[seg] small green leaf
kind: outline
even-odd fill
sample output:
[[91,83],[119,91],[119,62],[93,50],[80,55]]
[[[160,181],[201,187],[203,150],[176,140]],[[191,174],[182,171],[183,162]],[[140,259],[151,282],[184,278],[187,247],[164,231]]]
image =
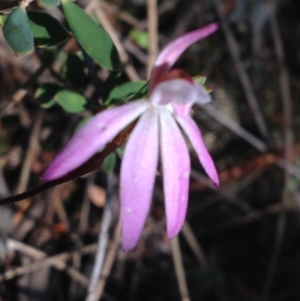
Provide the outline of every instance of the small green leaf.
[[81,95],[75,92],[67,90],[64,90],[59,92],[55,95],[55,99],[58,104],[66,111],[70,113],[77,113],[86,110],[85,106],[87,102],[85,98]]
[[38,88],[35,94],[35,97],[39,102],[41,106],[41,107],[46,109],[52,107],[56,102],[56,100],[54,98],[57,93],[62,90],[62,87],[56,84],[49,83],[45,83],[47,84],[43,84],[40,88]]
[[207,78],[205,77],[207,76],[203,76],[197,75],[199,76],[195,76],[194,75],[193,80],[197,82],[198,84],[203,85],[205,84]]
[[6,20],[9,15],[1,15],[0,13],[0,26],[3,26]]
[[119,58],[118,53],[112,41],[101,25],[97,23],[79,7],[79,6],[72,2],[67,1],[63,1],[62,6],[67,20],[71,29],[79,43],[86,52],[96,63],[105,68],[111,70],[115,70],[120,68],[120,62]]
[[69,34],[65,28],[54,18],[48,14],[34,11],[29,11],[28,13],[29,23],[31,27],[33,34],[34,38],[35,46],[41,47],[50,46],[56,45],[65,41],[69,38]]
[[147,83],[144,81],[138,81],[136,82],[130,82],[117,86],[110,91],[107,98],[106,98],[104,102],[106,106],[107,105],[119,103],[123,103],[130,100],[135,99],[137,99],[143,97],[146,93]]
[[60,1],[58,0],[38,0],[37,3],[38,1],[38,5],[44,8],[50,8],[57,7],[60,3]]
[[116,154],[114,153],[112,153],[108,155],[104,160],[103,164],[101,165],[101,169],[105,172],[107,173],[113,171],[114,168],[116,163]]
[[15,53],[22,54],[26,54],[32,51],[34,46],[34,42],[33,35],[25,9],[22,6],[13,10],[11,14],[6,19],[3,29],[3,33],[6,40],[8,44],[12,49]]
[[148,33],[144,31],[133,29],[129,32],[129,35],[133,41],[134,40],[141,48],[146,49],[147,49],[149,44],[149,40]]
[[193,77],[193,79],[197,84],[201,86],[205,89],[207,93],[211,93],[213,90],[213,88],[211,86],[205,85],[206,80],[206,76],[197,76]]

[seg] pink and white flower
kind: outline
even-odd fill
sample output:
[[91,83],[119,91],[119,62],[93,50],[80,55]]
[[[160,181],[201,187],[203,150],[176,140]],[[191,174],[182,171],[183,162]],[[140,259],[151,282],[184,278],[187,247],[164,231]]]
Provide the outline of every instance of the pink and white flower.
[[122,235],[122,245],[124,250],[128,251],[135,247],[143,229],[150,208],[157,167],[160,153],[162,168],[167,227],[167,234],[169,239],[177,235],[183,225],[186,214],[189,188],[190,160],[188,149],[181,130],[185,133],[196,152],[204,169],[216,186],[220,183],[213,161],[205,146],[200,132],[196,124],[190,116],[190,110],[193,104],[205,104],[210,101],[210,97],[202,86],[197,83],[182,70],[169,70],[185,49],[197,41],[215,32],[218,26],[215,22],[207,26],[183,35],[165,47],[157,58],[151,74],[149,91],[149,99],[137,100],[121,106],[109,109],[98,114],[79,130],[54,160],[43,175],[42,180],[47,181],[53,180],[63,176],[83,164],[109,142],[122,130],[138,118],[139,119],[127,143],[122,161],[120,177],[120,196]]

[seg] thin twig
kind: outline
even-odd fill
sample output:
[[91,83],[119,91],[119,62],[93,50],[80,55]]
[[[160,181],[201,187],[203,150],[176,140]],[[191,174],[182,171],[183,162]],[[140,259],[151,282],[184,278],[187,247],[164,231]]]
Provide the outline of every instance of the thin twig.
[[107,246],[108,239],[109,235],[108,231],[111,224],[112,218],[111,205],[112,199],[114,195],[114,177],[113,173],[109,173],[107,177],[107,190],[105,207],[101,224],[101,231],[99,231],[98,244],[95,261],[93,268],[93,270],[88,289],[88,293],[86,299],[88,301],[95,301],[100,300],[95,297],[95,293],[100,276],[102,272]]
[[36,70],[24,84],[22,84],[20,88],[14,93],[12,97],[12,101],[7,102],[1,109],[0,114],[0,118],[1,118],[11,110],[16,104],[20,102],[27,93],[29,88],[30,87],[35,83],[40,76],[47,68],[47,66],[43,65]]
[[204,270],[205,269],[207,268],[207,264],[206,257],[202,249],[193,232],[188,222],[185,222],[183,227],[182,229],[182,233],[184,237],[188,243],[192,250],[196,258]]
[[120,223],[119,221],[115,228],[113,241],[112,242],[108,250],[106,259],[104,263],[102,272],[101,277],[98,283],[97,287],[95,291],[95,300],[100,300],[101,296],[102,296],[105,285],[115,259],[117,254],[117,251],[120,245],[120,234],[121,228]]
[[[64,270],[65,269],[71,271],[71,275],[75,275],[76,279],[80,279],[82,280],[84,276],[74,269],[68,267],[66,261],[70,259],[73,253],[65,252],[60,254],[56,255],[40,260],[28,265],[19,267],[15,269],[4,272],[0,277],[0,282],[7,280],[13,279],[14,278],[28,273],[33,272],[39,269],[46,268],[50,266],[54,266],[56,268],[60,270]],[[83,247],[80,251],[83,254],[90,254],[96,252],[96,244],[94,244]],[[15,241],[10,240],[10,245],[21,250],[20,247],[21,243],[19,241],[18,245]],[[23,247],[22,250],[26,250],[27,253],[29,249]],[[31,249],[31,256],[33,253]],[[87,284],[85,281],[85,285]],[[38,250],[35,251],[39,252]]]
[[[216,109],[211,105],[206,105],[201,107],[203,111],[204,111],[210,116],[214,119],[232,132],[246,141],[262,153],[264,153],[268,150],[266,144],[262,141],[246,130],[237,123]],[[288,170],[289,174],[293,176],[298,179],[300,179],[300,169],[296,165],[289,161],[284,158],[277,161],[276,165],[283,169],[287,165],[289,166]]]
[[119,38],[117,33],[110,22],[106,15],[103,11],[101,5],[101,3],[93,1],[91,1],[89,5],[86,8],[87,12],[92,12],[98,17],[101,22],[102,25],[109,35],[113,41],[119,53],[121,62],[126,65],[125,66],[125,71],[131,81],[135,81],[139,80],[139,76],[132,64],[129,63],[128,55],[121,42]]
[[[83,243],[83,237],[86,232],[86,230],[88,225],[89,211],[90,213],[91,203],[88,194],[88,189],[90,185],[94,182],[96,173],[95,171],[88,176],[85,187],[85,192],[84,194],[82,206],[80,214],[80,219],[77,232],[75,238],[75,247],[76,253],[75,251],[72,257],[72,265],[74,269],[79,270],[80,270],[82,259],[82,255],[80,252],[81,247],[82,249]],[[70,295],[72,296],[76,296],[78,291],[78,286],[76,282],[72,282],[70,286]],[[88,279],[87,284],[88,285],[89,284],[89,280]]]
[[[18,251],[37,260],[41,260],[46,258],[47,254],[33,247],[13,239],[8,239],[7,241],[8,249]],[[77,284],[79,283],[84,286],[87,286],[88,282],[88,280],[85,276],[80,273],[75,269],[70,267],[66,267],[66,271],[69,276],[77,282]],[[59,258],[54,258],[51,262],[51,266],[58,269],[59,270],[61,270],[65,268],[65,262]],[[26,266],[20,268],[19,270],[19,274],[21,271],[26,271]],[[12,275],[11,271],[10,274],[8,272],[7,276]]]
[[[198,172],[194,170],[192,170],[191,174],[191,178],[192,178],[202,183],[206,186],[212,191],[216,193],[218,198],[221,197],[221,198],[226,200],[238,208],[239,210],[248,215],[252,215],[256,212],[254,209],[249,206],[247,202],[241,199],[233,192],[228,189],[221,187],[219,189],[215,189],[208,181],[212,181],[205,175],[203,175]],[[210,202],[216,199],[216,195],[215,197],[210,198]]]
[[149,40],[148,51],[147,72],[147,78],[150,78],[150,74],[158,53],[158,19],[157,4],[157,0],[148,0],[147,2],[148,24],[148,30]]
[[[82,242],[82,238],[86,231],[88,224],[88,220],[90,209],[90,203],[91,205],[88,195],[88,187],[94,182],[96,173],[94,172],[90,175],[89,175],[86,183],[84,196],[83,198],[83,202],[80,215],[80,219],[78,227],[78,233],[76,241],[76,250],[80,250],[81,249],[83,244]],[[73,267],[77,269],[79,269],[81,264],[81,256],[80,252],[76,253],[76,251],[73,257]]]
[[262,141],[243,128],[238,124],[228,117],[217,110],[211,105],[206,105],[201,108],[203,109],[208,115],[212,117],[216,120],[234,133],[248,142],[254,147],[261,152],[266,152],[267,150],[267,145]]
[[44,259],[46,256],[47,255],[43,252],[33,247],[23,243],[17,240],[13,239],[7,239],[7,246],[9,250],[19,251],[20,252],[35,259]]
[[284,61],[284,53],[282,41],[280,35],[279,27],[276,16],[276,6],[274,0],[267,0],[267,5],[269,13],[272,33],[275,45],[275,50],[279,67],[279,75],[281,99],[283,107],[284,121],[284,151],[285,155],[284,174],[284,189],[280,205],[281,209],[278,219],[277,224],[276,240],[273,253],[269,267],[262,295],[262,301],[268,301],[269,296],[276,270],[278,261],[280,254],[286,228],[286,214],[290,192],[289,191],[289,184],[291,179],[290,174],[290,164],[292,161],[292,148],[293,144],[292,131],[292,104],[290,92],[289,76]]
[[184,270],[181,253],[180,247],[178,239],[178,235],[171,240],[171,244],[173,259],[176,274],[180,292],[181,297],[181,301],[190,301],[190,299]]
[[143,64],[146,65],[147,63],[147,56],[135,43],[134,44],[130,38],[126,38],[125,40],[124,38],[123,44],[126,50],[131,54],[138,60]]
[[220,18],[220,22],[229,48],[232,56],[242,85],[251,111],[260,132],[265,141],[269,142],[269,133],[266,124],[259,106],[258,101],[253,90],[250,80],[245,67],[241,59],[239,48],[237,43],[225,17],[220,4],[219,5],[220,0],[214,0],[216,9]]
[[67,213],[62,203],[61,196],[61,188],[64,186],[56,186],[51,192],[51,199],[52,199],[55,211],[60,221],[61,222],[65,224],[66,230],[70,230],[70,226],[68,218]]
[[43,120],[43,115],[41,111],[36,117],[30,137],[28,146],[24,160],[22,168],[18,185],[16,189],[16,193],[26,190],[29,179],[32,163],[36,155],[37,151],[39,148],[39,135]]
[[110,15],[116,15],[117,17],[118,18],[128,24],[134,27],[139,25],[139,20],[135,17],[126,11],[125,10],[121,10],[116,4],[110,3],[106,1],[102,1],[101,4],[101,5],[105,11],[108,11]]

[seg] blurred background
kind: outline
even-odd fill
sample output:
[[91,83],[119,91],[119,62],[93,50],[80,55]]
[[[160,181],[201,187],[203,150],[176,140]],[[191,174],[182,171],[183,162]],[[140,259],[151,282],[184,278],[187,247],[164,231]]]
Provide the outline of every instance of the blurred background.
[[[118,216],[118,179],[120,160],[118,155],[115,162],[106,161],[104,167],[76,180],[57,186],[25,200],[0,208],[0,300],[85,300],[93,278],[92,273],[96,257],[100,266],[100,280],[96,279],[99,294],[91,300],[166,301],[182,300],[231,301],[295,301],[300,299],[300,192],[299,188],[300,174],[299,148],[300,115],[300,2],[296,0],[233,0],[219,1],[197,0],[157,0],[157,13],[151,7],[156,1],[136,0],[91,0],[78,2],[88,13],[95,12],[105,29],[119,41],[119,52],[126,67],[117,79],[120,84],[147,78],[147,65],[151,64],[149,33],[157,15],[157,35],[159,49],[178,36],[214,21],[220,22],[219,32],[191,46],[178,60],[175,67],[183,69],[193,76],[200,75],[208,77],[206,84],[213,88],[211,104],[194,108],[193,114],[218,169],[221,183],[217,189],[213,188],[193,152],[189,205],[186,223],[177,240],[170,244],[166,237],[164,207],[162,199],[161,176],[157,176],[152,208],[142,237],[136,249],[126,255],[120,248]],[[27,56],[17,56],[9,49],[0,31],[0,197],[4,198],[37,186],[42,173],[73,133],[79,122],[100,110],[103,85],[109,74],[80,53],[80,48],[74,38],[55,48],[37,49]],[[90,101],[87,110],[78,114],[67,112],[57,105],[50,108],[37,100],[36,91],[45,83],[61,83],[82,94]],[[65,21],[60,10],[56,8],[46,10],[65,25]],[[40,10],[33,1],[27,9]]]

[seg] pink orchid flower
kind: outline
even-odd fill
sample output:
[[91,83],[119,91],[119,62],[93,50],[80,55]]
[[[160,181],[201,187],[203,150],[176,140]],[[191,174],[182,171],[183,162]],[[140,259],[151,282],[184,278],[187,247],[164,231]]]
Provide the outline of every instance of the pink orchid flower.
[[190,159],[187,145],[179,128],[185,133],[196,152],[204,169],[216,186],[220,183],[213,161],[205,146],[200,132],[196,124],[189,115],[192,105],[196,103],[201,105],[210,102],[210,97],[202,86],[197,83],[182,70],[169,70],[181,54],[192,44],[216,31],[218,26],[215,22],[207,26],[184,35],[167,45],[159,55],[156,61],[150,78],[149,99],[137,100],[121,106],[109,109],[98,114],[79,130],[54,160],[42,177],[43,181],[53,180],[65,175],[81,165],[95,154],[121,131],[138,118],[139,119],[127,143],[122,161],[120,176],[120,196],[122,235],[122,244],[124,251],[128,251],[135,247],[143,229],[150,207],[159,157],[159,152],[161,157],[167,226],[167,234],[169,239],[177,235],[182,227],[186,215],[189,185]]

